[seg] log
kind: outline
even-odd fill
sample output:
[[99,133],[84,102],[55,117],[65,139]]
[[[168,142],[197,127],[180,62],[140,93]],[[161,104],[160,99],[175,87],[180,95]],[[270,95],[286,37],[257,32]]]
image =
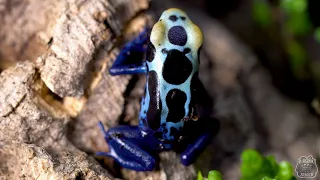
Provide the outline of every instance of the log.
[[[0,19],[5,22],[0,34],[6,37],[0,44],[1,54],[0,64],[13,64],[7,62],[15,62],[24,61],[1,72],[0,81],[0,142],[1,148],[0,177],[7,179],[18,179],[22,177],[29,179],[39,178],[48,179],[111,179],[112,175],[100,165],[92,156],[81,151],[73,145],[67,136],[70,131],[67,127],[86,101],[85,92],[90,94],[105,73],[99,71],[109,65],[121,46],[119,36],[123,39],[127,39],[140,31],[146,22],[147,16],[136,17],[148,7],[148,1],[144,0],[128,1],[114,1],[60,1],[56,3],[49,1],[42,2],[36,5],[32,3],[28,4],[21,1],[12,2],[8,1],[1,2],[1,10],[7,18]],[[108,87],[118,91],[109,91],[109,100],[120,99],[120,101],[112,101],[112,110],[117,104],[121,108],[122,90],[123,92],[130,77],[121,77],[107,83]],[[43,42],[34,48],[45,49],[34,56],[26,56],[33,53],[32,49],[27,49],[32,42],[31,37]],[[8,31],[16,19],[22,21],[26,25],[35,27]],[[132,19],[141,19],[131,21],[137,22],[136,27],[127,30],[123,28]],[[39,22],[33,22],[38,12],[44,20],[39,18]],[[27,33],[25,39],[21,39],[23,33]],[[115,112],[122,111],[118,107]],[[60,11],[52,14],[51,11]],[[41,24],[42,20],[47,24]],[[26,53],[20,53],[21,49]],[[25,61],[29,57],[31,61]],[[7,65],[1,67],[6,69]],[[16,43],[16,46],[9,46]],[[114,45],[118,42],[118,47]]]
[[91,157],[74,147],[67,139],[67,123],[72,119],[64,112],[62,106],[56,105],[46,97],[48,90],[41,80],[34,64],[30,62],[18,63],[15,67],[7,69],[1,73],[0,80],[0,157],[0,177],[6,179],[18,179],[22,178],[29,179],[33,179],[37,178],[44,179],[72,179],[81,178],[88,179],[92,178],[107,179],[111,179],[112,176],[106,171]]

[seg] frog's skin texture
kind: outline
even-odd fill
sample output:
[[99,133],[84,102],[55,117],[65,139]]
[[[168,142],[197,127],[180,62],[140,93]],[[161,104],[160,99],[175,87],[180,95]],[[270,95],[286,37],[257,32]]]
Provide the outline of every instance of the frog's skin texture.
[[[141,102],[141,110],[139,114],[139,126],[119,126],[105,131],[102,123],[98,124],[104,133],[105,139],[109,146],[110,152],[98,152],[96,155],[109,156],[115,159],[122,167],[138,171],[151,171],[157,167],[157,153],[163,151],[172,149],[181,152],[181,163],[187,166],[192,163],[210,141],[212,137],[217,131],[218,126],[211,118],[200,116],[204,113],[199,94],[205,95],[206,93],[198,77],[199,63],[199,54],[203,41],[203,36],[201,30],[189,18],[185,12],[175,8],[171,8],[163,12],[158,22],[156,22],[152,29],[149,38],[147,35],[149,30],[146,30],[131,42],[124,47],[110,70],[110,74],[114,75],[143,73],[147,75],[147,80],[145,90],[145,94]],[[146,61],[142,61],[144,52],[146,52]]]

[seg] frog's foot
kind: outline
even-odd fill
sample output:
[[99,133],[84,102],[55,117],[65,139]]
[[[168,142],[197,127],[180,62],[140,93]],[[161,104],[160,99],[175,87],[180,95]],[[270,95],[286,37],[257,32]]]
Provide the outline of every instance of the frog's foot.
[[101,156],[108,156],[114,158],[116,162],[120,164],[122,167],[138,171],[151,171],[155,169],[157,164],[156,158],[151,155],[145,150],[140,147],[139,143],[135,143],[138,141],[142,143],[143,138],[140,131],[138,127],[132,126],[121,126],[113,128],[106,132],[103,127],[102,123],[100,121],[99,125],[103,132],[106,140],[109,146],[110,152],[97,152],[96,155]]
[[141,33],[134,39],[126,44],[121,50],[118,56],[109,71],[111,75],[132,74],[146,73],[146,66],[144,61],[144,53],[145,53],[147,48],[146,48],[148,41],[148,28],[144,28],[146,29]]
[[203,151],[210,142],[215,134],[217,133],[220,127],[220,125],[218,121],[214,119],[208,119],[209,121],[203,125],[203,133],[201,133],[195,141],[189,145],[187,147],[181,154],[181,163],[187,166],[193,163],[196,159]]

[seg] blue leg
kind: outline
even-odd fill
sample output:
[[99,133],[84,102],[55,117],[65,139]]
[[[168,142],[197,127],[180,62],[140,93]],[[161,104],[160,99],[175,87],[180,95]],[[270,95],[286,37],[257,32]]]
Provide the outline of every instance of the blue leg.
[[[203,151],[207,145],[208,145],[215,134],[217,133],[220,126],[218,121],[217,120],[209,119],[208,120],[212,121],[205,126],[204,125],[204,131],[193,143],[189,144],[185,150],[181,153],[181,163],[187,166],[193,163],[196,159]],[[209,128],[211,127],[213,127],[213,129]],[[205,127],[209,127],[208,128],[205,128]]]
[[114,158],[122,167],[138,171],[152,171],[157,165],[156,158],[151,155],[147,151],[144,147],[151,146],[156,146],[158,142],[152,139],[151,140],[151,136],[144,139],[147,136],[142,136],[140,129],[136,126],[119,126],[111,129],[106,132],[101,122],[100,121],[99,125],[104,134],[105,138],[109,146],[110,152],[97,152],[96,154],[100,156],[108,156]]
[[126,44],[122,50],[121,49],[120,53],[112,66],[109,71],[111,75],[130,74],[146,73],[146,65],[144,61],[143,63],[144,55],[145,51],[146,53],[146,46],[148,42],[148,28],[144,28],[146,29],[141,33],[134,39],[130,42]]

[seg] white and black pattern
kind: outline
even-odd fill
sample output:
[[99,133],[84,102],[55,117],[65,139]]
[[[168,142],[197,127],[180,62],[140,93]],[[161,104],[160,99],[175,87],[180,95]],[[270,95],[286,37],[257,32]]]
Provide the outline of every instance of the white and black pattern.
[[202,44],[202,34],[200,30],[188,17],[183,11],[176,9],[171,9],[164,12],[157,23],[153,26],[150,36],[150,43],[147,55],[147,65],[148,69],[146,94],[141,103],[140,124],[147,124],[152,129],[156,131],[163,132],[160,138],[166,140],[175,140],[184,127],[186,122],[198,119],[191,117],[197,114],[197,106],[196,91],[198,82],[199,56],[199,50]]

